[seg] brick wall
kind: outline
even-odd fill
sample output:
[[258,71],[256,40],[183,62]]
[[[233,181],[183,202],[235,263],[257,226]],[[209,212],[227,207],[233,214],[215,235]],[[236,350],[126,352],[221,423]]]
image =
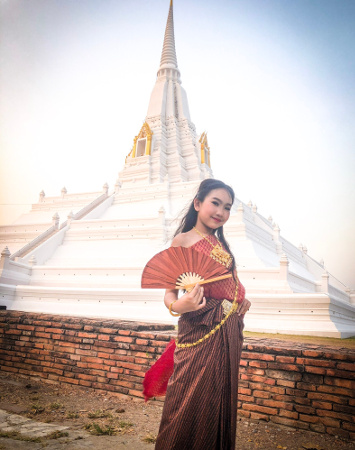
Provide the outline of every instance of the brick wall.
[[[53,382],[64,382],[110,392],[118,396],[123,395],[142,397],[142,378],[145,372],[158,357],[174,334],[172,327],[159,325],[113,320],[81,318],[0,310],[0,371],[38,377]],[[297,428],[332,434],[348,439],[355,439],[355,380],[355,350],[322,348],[312,345],[289,343],[285,341],[249,338],[245,341],[241,364],[239,390],[239,416],[272,422]]]

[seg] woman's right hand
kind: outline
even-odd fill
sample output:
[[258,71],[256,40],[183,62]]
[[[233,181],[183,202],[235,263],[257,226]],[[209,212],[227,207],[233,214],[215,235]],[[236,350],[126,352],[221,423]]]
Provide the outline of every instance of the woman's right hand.
[[181,314],[189,312],[196,311],[203,308],[206,304],[206,298],[203,296],[204,290],[199,284],[196,284],[192,291],[186,293],[182,296],[176,301],[174,303],[173,308],[172,308],[174,312]]

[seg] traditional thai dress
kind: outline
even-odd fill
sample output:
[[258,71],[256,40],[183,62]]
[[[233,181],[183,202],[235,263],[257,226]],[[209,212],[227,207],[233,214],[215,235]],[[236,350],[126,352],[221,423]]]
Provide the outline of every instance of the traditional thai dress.
[[[174,354],[174,370],[168,384],[160,428],[156,443],[155,450],[235,450],[237,412],[238,376],[243,338],[243,317],[234,312],[213,335],[200,344],[189,348],[176,348]],[[204,285],[204,294],[208,303],[203,309],[183,314],[178,320],[178,344],[195,342],[204,336],[225,318],[222,303],[224,299],[233,302],[236,290],[236,283],[232,277],[218,282]],[[203,238],[191,247],[210,256],[212,245]],[[237,302],[241,303],[245,295],[245,290],[238,280]],[[214,246],[218,240],[213,236],[209,237]]]

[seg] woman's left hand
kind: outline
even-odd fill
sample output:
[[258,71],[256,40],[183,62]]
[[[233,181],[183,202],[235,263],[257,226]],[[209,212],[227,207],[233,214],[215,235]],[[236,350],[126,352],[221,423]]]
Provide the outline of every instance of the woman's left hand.
[[244,298],[242,302],[243,303],[240,303],[237,309],[237,312],[239,316],[244,314],[250,309],[251,303],[248,299]]

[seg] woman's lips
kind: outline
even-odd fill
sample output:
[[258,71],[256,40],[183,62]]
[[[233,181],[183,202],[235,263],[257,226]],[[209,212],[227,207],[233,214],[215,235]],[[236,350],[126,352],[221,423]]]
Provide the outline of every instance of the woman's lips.
[[221,223],[223,221],[217,218],[212,217],[212,219],[218,223]]

